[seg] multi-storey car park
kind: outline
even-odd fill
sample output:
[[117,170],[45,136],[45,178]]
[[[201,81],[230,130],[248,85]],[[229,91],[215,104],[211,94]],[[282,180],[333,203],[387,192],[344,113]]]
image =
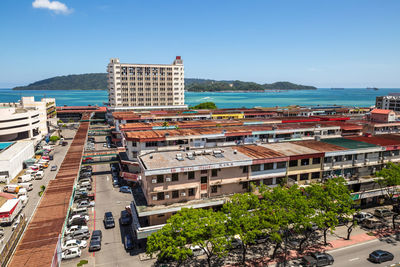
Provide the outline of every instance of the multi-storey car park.
[[321,141],[299,141],[265,144],[239,145],[218,148],[192,149],[185,151],[157,151],[138,156],[138,162],[141,173],[129,175],[129,179],[138,181],[139,186],[134,193],[134,200],[131,206],[135,219],[132,227],[138,239],[143,239],[164,225],[168,218],[184,207],[203,208],[211,208],[218,209],[231,194],[249,191],[251,182],[256,186],[263,184],[273,187],[282,182],[295,183],[305,186],[310,183],[341,175],[347,179],[349,186],[354,192],[354,199],[359,201],[359,205],[367,205],[372,202],[377,203],[382,194],[381,189],[373,182],[372,175],[389,161],[400,162],[400,135],[386,135],[377,137],[358,137],[321,139]]

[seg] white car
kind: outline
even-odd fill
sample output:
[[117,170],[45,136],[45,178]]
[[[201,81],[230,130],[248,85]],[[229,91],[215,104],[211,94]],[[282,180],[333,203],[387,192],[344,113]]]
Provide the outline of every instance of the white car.
[[354,219],[359,223],[363,222],[364,220],[369,219],[374,217],[371,213],[365,212],[360,212],[354,215]]
[[71,240],[67,240],[62,247],[62,251],[73,248],[78,248],[82,249],[87,247],[87,242],[85,240],[81,240],[73,239]]
[[82,208],[86,207],[86,208],[90,207],[94,207],[95,206],[95,202],[93,201],[81,200],[83,201],[78,202],[77,207],[78,208]]
[[88,229],[88,226],[81,225],[83,226],[78,225],[74,225],[66,229],[65,234],[66,235],[72,234],[73,233],[78,230],[85,229],[89,230]]
[[81,250],[79,248],[75,247],[76,248],[71,248],[64,251],[61,255],[62,259],[70,259],[78,257],[82,256],[81,255]]

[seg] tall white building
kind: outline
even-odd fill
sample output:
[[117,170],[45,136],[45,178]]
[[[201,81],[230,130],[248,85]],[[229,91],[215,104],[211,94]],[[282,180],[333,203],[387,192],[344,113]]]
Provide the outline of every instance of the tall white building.
[[392,93],[387,96],[377,96],[376,99],[376,108],[379,109],[387,109],[395,111],[400,111],[400,94],[396,93]]
[[112,58],[107,68],[108,77],[109,109],[113,111],[148,110],[157,109],[186,109],[187,107],[184,103],[184,66],[181,57],[178,55],[172,64],[136,64],[120,63],[119,58]]

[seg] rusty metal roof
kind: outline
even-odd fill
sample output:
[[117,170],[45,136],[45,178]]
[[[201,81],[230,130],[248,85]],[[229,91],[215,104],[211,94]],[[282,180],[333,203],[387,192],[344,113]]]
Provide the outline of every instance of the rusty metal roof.
[[246,145],[242,146],[236,146],[235,149],[239,152],[244,154],[254,159],[265,159],[270,158],[285,157],[287,156],[283,154],[276,150],[273,150],[269,148],[264,146],[254,145]]
[[327,143],[316,141],[311,140],[309,141],[295,141],[291,142],[291,143],[306,147],[316,150],[320,152],[326,152],[337,151],[346,150],[348,149],[339,146]]
[[347,139],[356,140],[354,141],[359,141],[375,145],[384,146],[399,146],[400,144],[400,137],[399,135],[391,134],[384,134],[386,135],[382,135],[367,137],[363,136],[353,137],[347,137]]
[[[35,213],[18,245],[9,265],[13,267],[51,266],[57,245],[58,237],[61,233],[68,209],[74,183],[79,171],[84,145],[86,139],[89,126],[89,122],[82,122],[61,165],[58,173],[55,179],[50,181]],[[84,114],[82,119],[89,119],[89,114]]]

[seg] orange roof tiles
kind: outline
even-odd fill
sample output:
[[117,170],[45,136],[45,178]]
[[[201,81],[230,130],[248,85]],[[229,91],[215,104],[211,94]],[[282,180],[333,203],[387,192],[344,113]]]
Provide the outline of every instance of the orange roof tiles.
[[375,109],[371,111],[371,114],[382,114],[386,115],[394,111],[390,110],[380,109]]

